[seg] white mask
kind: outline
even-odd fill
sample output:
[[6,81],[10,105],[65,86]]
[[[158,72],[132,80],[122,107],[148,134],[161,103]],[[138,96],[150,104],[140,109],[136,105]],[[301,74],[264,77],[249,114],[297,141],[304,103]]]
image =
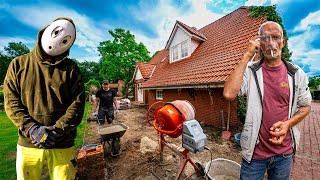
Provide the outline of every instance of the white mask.
[[70,21],[63,19],[59,19],[50,24],[45,30],[42,35],[41,40],[41,44],[42,48],[45,52],[47,54],[51,56],[55,56],[63,54],[65,52],[72,46],[75,39],[76,33],[75,27]]

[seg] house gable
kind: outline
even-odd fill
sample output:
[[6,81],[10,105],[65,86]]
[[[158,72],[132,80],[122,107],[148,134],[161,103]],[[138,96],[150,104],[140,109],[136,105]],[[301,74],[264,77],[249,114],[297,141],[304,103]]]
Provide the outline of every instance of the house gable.
[[191,55],[198,46],[202,41],[205,41],[205,37],[202,35],[198,35],[198,34],[195,29],[191,28],[184,24],[178,21],[177,21],[167,42],[166,49],[170,50],[169,51],[169,62],[172,63],[190,57]]
[[135,75],[135,79],[136,81],[139,80],[144,79],[139,68],[140,67],[137,67]]

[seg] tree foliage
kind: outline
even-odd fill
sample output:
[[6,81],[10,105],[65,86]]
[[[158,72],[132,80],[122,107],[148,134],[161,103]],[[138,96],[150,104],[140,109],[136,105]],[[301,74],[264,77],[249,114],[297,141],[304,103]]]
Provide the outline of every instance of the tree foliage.
[[[276,5],[272,5],[274,6],[251,6],[249,9],[249,16],[255,18],[259,17],[264,16],[266,17],[268,21],[273,21],[279,23],[283,30],[284,39],[288,40],[288,37],[281,18],[278,14],[276,10]],[[282,54],[281,55],[282,59],[287,61],[291,61],[292,60],[290,58],[292,54],[288,48],[287,42],[282,50]]]
[[93,85],[98,89],[99,89],[101,85],[100,84],[101,81],[99,81],[95,79],[91,79],[85,83],[85,89],[86,91],[90,91],[90,87]]
[[21,42],[15,43],[17,42],[9,42],[7,47],[4,47],[4,49],[9,57],[13,59],[14,58],[16,57],[30,52],[30,51],[26,45]]
[[310,77],[309,80],[309,85],[308,85],[310,89],[314,89],[314,90],[318,88],[320,85],[320,76],[313,76],[315,77]]
[[133,83],[132,80],[135,68],[136,62],[145,62],[150,60],[149,52],[143,43],[137,43],[133,34],[123,29],[118,28],[114,30],[110,30],[109,33],[112,37],[112,40],[109,40],[101,42],[98,48],[98,50],[101,56],[101,64],[100,75],[105,79],[116,82],[121,79],[125,81],[125,94],[127,97],[128,93],[129,87],[132,87]]
[[83,80],[86,84],[89,80],[94,79],[98,81],[102,81],[103,79],[104,78],[100,77],[99,72],[100,67],[100,63],[95,62],[91,61],[78,62],[77,60],[77,63],[79,67],[80,71],[83,76]]
[[4,51],[0,51],[0,84],[2,84],[4,80],[6,73],[8,67],[11,60],[18,56],[25,54],[30,52],[30,51],[26,45],[21,42],[10,42],[9,41],[8,46],[4,47]]

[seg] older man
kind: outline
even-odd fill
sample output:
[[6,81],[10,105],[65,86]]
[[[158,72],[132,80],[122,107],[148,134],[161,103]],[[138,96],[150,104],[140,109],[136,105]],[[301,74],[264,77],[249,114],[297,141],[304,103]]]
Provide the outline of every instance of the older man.
[[[224,92],[225,99],[234,100],[238,94],[247,96],[247,112],[244,127],[241,136],[241,145],[243,158],[241,168],[241,179],[263,179],[266,170],[269,179],[289,179],[292,165],[293,156],[297,148],[299,141],[299,131],[296,125],[304,119],[310,113],[311,95],[308,86],[308,78],[301,68],[281,59],[281,52],[286,42],[283,36],[283,30],[279,24],[271,21],[267,21],[261,25],[258,32],[259,38],[255,40],[251,40],[247,49],[242,59],[225,83]],[[260,52],[262,57],[258,62],[248,63],[254,57],[257,52]]]

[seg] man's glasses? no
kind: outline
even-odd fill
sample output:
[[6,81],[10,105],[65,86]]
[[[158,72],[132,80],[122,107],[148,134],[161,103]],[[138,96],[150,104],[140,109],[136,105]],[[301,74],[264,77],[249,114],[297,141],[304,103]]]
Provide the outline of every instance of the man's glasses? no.
[[276,42],[280,42],[282,39],[282,37],[280,36],[264,35],[260,36],[259,35],[260,40],[266,42],[271,42],[271,40]]

